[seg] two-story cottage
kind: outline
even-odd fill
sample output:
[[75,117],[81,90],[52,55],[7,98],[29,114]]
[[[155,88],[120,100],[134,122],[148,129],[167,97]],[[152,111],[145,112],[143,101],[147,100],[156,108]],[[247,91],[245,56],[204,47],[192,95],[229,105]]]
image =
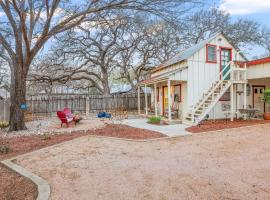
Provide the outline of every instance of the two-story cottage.
[[[247,62],[243,54],[230,43],[223,34],[219,33],[208,39],[203,41],[188,49],[180,53],[154,69],[150,74],[150,78],[141,82],[138,87],[152,88],[151,101],[151,105],[147,105],[147,99],[145,99],[145,114],[149,115],[151,110],[155,115],[162,115],[167,117],[170,122],[173,119],[177,119],[182,122],[188,124],[197,124],[206,117],[214,119],[230,117],[232,121],[237,112],[239,108],[246,108],[249,104],[262,109],[262,107],[252,102],[251,86],[256,86],[257,79],[261,79],[263,72],[261,72],[255,76],[252,71],[248,72],[252,67],[252,62]],[[138,113],[142,114],[140,107],[140,98],[138,98]],[[265,82],[267,79],[258,81],[258,86],[262,85],[267,86],[259,81]],[[254,93],[262,88],[261,87],[253,87]],[[259,66],[251,70],[262,70]]]

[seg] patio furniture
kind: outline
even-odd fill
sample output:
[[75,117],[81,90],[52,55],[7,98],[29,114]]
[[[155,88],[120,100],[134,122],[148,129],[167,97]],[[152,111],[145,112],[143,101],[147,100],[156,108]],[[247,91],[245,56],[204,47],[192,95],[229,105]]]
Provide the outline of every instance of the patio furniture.
[[97,118],[111,118],[111,114],[108,112],[99,112],[97,116],[99,117]]
[[[180,118],[179,106],[178,102],[176,103],[175,101],[171,107],[171,113],[172,119],[176,119]],[[167,110],[166,108],[164,113],[167,118],[168,115],[168,108]]]
[[72,111],[71,113],[71,109],[67,108],[64,108],[63,111],[66,115],[68,117],[72,118],[73,116]]
[[57,111],[57,115],[61,122],[61,128],[63,124],[66,124],[68,128],[69,126],[69,124],[73,122],[74,122],[74,123],[76,127],[76,123],[77,123],[75,119],[73,118],[75,117],[69,118],[71,117],[67,117],[67,115],[62,111]]
[[66,117],[74,120],[75,124],[79,123],[82,119],[83,118],[78,115],[74,115],[71,110],[72,109],[66,108],[64,108],[63,111],[66,115]]
[[256,114],[261,110],[254,108],[248,108],[244,109],[238,109],[238,111],[239,111],[241,115],[246,115],[249,119],[257,117],[256,116]]

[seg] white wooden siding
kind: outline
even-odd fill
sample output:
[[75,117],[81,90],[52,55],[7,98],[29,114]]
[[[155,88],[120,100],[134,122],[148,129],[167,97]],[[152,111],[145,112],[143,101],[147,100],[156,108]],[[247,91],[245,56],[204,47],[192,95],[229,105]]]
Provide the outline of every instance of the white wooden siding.
[[182,61],[184,62],[177,63],[173,65],[157,71],[152,73],[151,74],[151,78],[153,78],[161,75],[164,74],[174,71],[178,69],[180,69],[186,67],[187,67],[187,63],[186,61]]
[[[224,37],[220,35],[208,43],[208,44],[217,45],[217,63],[207,63],[206,60],[206,46],[198,51],[193,56],[188,59],[188,95],[188,107],[190,108],[196,104],[202,96],[205,92],[206,93],[211,86],[216,80],[220,72],[220,47],[232,48],[232,59],[234,60],[238,59],[236,60],[244,61],[244,59],[240,54],[237,59],[236,56],[236,50]],[[218,40],[220,37],[221,41],[219,43]]]
[[262,78],[266,78],[270,77],[270,63],[265,63],[263,64],[253,65],[248,67],[248,70],[247,75],[248,79],[255,79]]

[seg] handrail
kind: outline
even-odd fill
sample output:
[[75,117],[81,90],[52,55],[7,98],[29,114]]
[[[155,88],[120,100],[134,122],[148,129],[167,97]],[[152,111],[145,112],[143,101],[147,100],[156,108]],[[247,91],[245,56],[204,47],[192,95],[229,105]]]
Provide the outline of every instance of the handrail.
[[[222,70],[218,75],[215,80],[220,79],[218,78],[222,77],[219,81],[211,90],[202,100],[198,105],[194,107],[192,114],[192,121],[194,121],[194,116],[196,112],[202,105],[210,96],[211,94],[212,96],[212,91],[215,91],[216,90],[218,86],[220,86],[224,79],[224,77],[227,78],[227,77],[232,70],[232,68],[231,64],[235,64],[234,63],[233,61],[230,61]],[[224,71],[228,69],[229,67],[229,69],[223,77],[223,75]]]

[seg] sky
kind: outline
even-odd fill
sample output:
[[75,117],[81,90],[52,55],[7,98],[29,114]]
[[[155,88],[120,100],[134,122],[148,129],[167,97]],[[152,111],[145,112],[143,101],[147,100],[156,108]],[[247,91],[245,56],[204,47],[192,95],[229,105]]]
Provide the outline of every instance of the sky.
[[231,14],[234,18],[236,18],[240,17],[254,20],[259,22],[265,25],[269,25],[270,27],[270,19],[269,21],[270,15],[270,0],[213,0],[213,2],[218,4],[220,9],[224,10]]
[[[227,12],[231,15],[233,19],[243,18],[256,21],[263,25],[264,26],[270,26],[270,0],[206,0],[209,5],[209,7],[213,6],[218,7],[222,10],[226,11]],[[265,54],[265,50],[263,48],[256,46],[250,46],[244,53],[246,54],[247,58],[251,59],[258,56],[259,57],[264,54]]]
[[[208,8],[214,7],[218,7],[223,10],[227,12],[231,15],[233,19],[242,18],[254,20],[258,22],[263,25],[268,26],[270,27],[270,0],[204,0],[206,3],[205,7]],[[251,58],[255,56],[260,56],[265,53],[263,49],[261,48],[252,46],[249,51],[247,57]],[[2,15],[3,17],[3,13],[0,12],[0,19]]]

